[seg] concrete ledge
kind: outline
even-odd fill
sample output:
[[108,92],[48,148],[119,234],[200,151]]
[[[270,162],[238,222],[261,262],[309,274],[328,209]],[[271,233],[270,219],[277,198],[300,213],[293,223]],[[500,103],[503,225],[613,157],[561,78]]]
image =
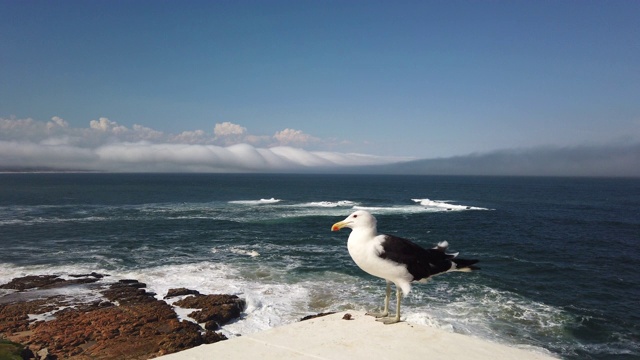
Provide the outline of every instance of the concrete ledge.
[[525,350],[495,343],[468,336],[448,332],[434,328],[405,322],[386,326],[363,313],[350,311],[353,320],[342,320],[344,312],[283,326],[209,345],[204,345],[177,353],[159,357],[163,360],[249,359],[328,359],[371,360],[375,359],[464,360],[472,359],[479,360],[540,360],[557,359],[549,354]]

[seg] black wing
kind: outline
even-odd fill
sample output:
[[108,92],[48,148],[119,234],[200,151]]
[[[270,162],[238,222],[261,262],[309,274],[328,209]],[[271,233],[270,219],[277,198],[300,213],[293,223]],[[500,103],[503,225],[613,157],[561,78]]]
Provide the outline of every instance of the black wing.
[[379,256],[399,263],[406,264],[409,273],[413,276],[413,280],[416,281],[450,270],[452,266],[452,260],[456,255],[446,254],[443,250],[437,249],[425,249],[407,239],[389,235],[384,235],[385,239],[382,243],[383,251]]

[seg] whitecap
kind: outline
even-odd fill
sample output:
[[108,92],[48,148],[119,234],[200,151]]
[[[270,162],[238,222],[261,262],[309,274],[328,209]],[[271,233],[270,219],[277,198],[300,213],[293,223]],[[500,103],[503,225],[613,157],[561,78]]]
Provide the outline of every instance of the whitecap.
[[251,257],[257,257],[261,255],[256,251],[254,250],[247,250],[239,248],[229,248],[230,252],[234,253],[234,254],[250,256]]
[[488,210],[490,209],[480,207],[476,207],[464,205],[458,205],[449,203],[450,200],[433,200],[426,198],[424,199],[411,199],[415,202],[426,208],[438,209],[440,210],[451,211],[474,210]]
[[356,205],[356,203],[352,201],[346,200],[343,200],[339,201],[322,201],[303,203],[296,206],[307,207],[315,207],[325,208],[348,207],[352,207]]
[[228,202],[232,204],[249,205],[273,204],[276,203],[283,201],[281,199],[277,199],[272,197],[272,198],[268,199],[264,199],[264,198],[257,200],[236,200],[230,201]]

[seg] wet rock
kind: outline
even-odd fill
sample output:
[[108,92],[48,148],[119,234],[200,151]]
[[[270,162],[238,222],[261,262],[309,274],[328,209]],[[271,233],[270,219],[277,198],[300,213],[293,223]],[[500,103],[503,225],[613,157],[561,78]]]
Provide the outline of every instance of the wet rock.
[[28,276],[17,278],[12,279],[9,283],[1,285],[0,286],[1,289],[11,289],[21,291],[28,290],[26,289],[40,288],[44,286],[49,286],[56,283],[65,282],[65,280],[56,275],[37,275],[35,276]]
[[68,276],[76,278],[85,277],[93,277],[97,279],[101,279],[105,277],[106,276],[110,276],[108,275],[101,274],[94,272],[89,273],[91,274],[72,274]]
[[[0,302],[0,338],[5,338],[27,345],[26,349],[33,353],[25,358],[46,359],[146,359],[226,339],[223,335],[210,330],[218,324],[210,320],[206,330],[191,321],[180,321],[171,306],[145,290],[146,285],[135,280],[130,279],[111,284],[97,284],[95,290],[106,299],[80,302],[77,298],[74,303],[68,297],[58,296],[35,300],[13,295],[22,294],[15,293],[4,296],[11,301]],[[226,318],[239,313],[230,308],[244,308],[244,301],[234,296],[220,295],[198,299],[210,309],[210,305],[230,307],[215,318]],[[44,286],[54,283],[74,284],[75,280],[66,281],[49,275],[26,277],[12,283],[10,288],[18,290]],[[52,313],[49,321],[33,321],[28,314],[39,314]],[[92,279],[98,280],[97,276],[89,274],[89,276],[78,276],[77,280]]]
[[199,323],[205,323],[213,321],[221,325],[223,325],[237,318],[239,318],[246,304],[245,301],[234,295],[200,295],[190,296],[175,302],[174,305],[184,308],[195,309],[202,309],[193,312],[187,315]]
[[72,285],[93,283],[99,281],[101,278],[91,277],[73,276],[77,279],[69,280],[63,279],[56,275],[38,275],[36,276],[27,276],[13,279],[7,284],[0,285],[0,289],[10,289],[17,290],[20,292],[32,289],[48,289],[59,288]]
[[204,326],[205,329],[208,330],[214,331],[219,329],[220,327],[220,326],[216,321],[210,320],[205,323]]
[[335,314],[335,312],[328,312],[324,313],[320,313],[312,315],[309,315],[302,318],[298,321],[304,321],[324,316]]
[[197,290],[193,290],[185,288],[176,288],[174,289],[169,289],[166,296],[165,295],[164,299],[168,299],[174,297],[188,295],[200,295],[200,294]]

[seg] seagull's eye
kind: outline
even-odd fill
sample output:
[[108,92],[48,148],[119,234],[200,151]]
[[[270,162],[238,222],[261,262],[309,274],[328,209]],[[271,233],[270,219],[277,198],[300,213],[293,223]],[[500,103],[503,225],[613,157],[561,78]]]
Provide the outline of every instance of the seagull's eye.
[[358,215],[353,215],[354,218],[357,218]]

